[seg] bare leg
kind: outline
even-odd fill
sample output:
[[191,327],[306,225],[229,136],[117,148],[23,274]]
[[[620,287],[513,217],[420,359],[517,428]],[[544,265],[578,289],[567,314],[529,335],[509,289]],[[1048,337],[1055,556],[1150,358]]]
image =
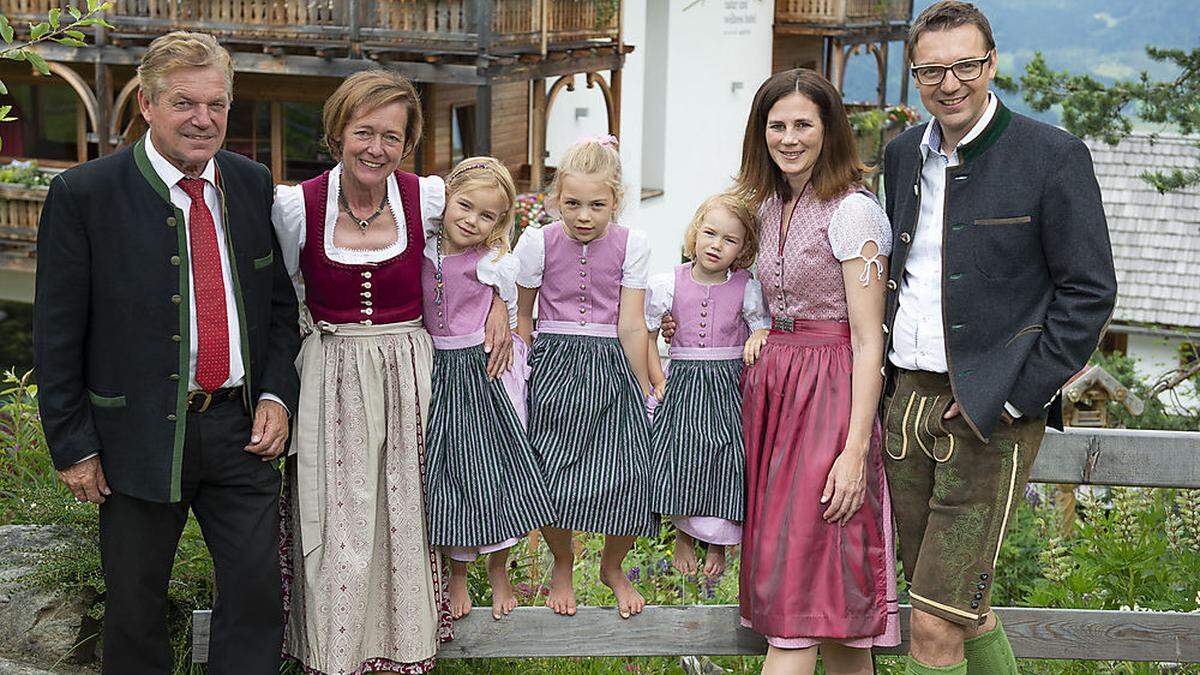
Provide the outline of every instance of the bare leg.
[[452,619],[458,619],[470,613],[472,606],[468,591],[467,574],[468,564],[461,561],[451,560],[450,564],[451,570],[451,576],[449,581],[450,599],[450,608]]
[[636,538],[631,536],[606,536],[600,563],[600,580],[616,594],[619,613],[623,619],[641,612],[645,605],[645,600],[625,575],[622,565],[625,557],[634,544]]
[[494,619],[499,619],[509,614],[517,605],[517,601],[513,587],[507,573],[507,563],[509,548],[494,552],[490,555],[487,564],[487,572],[492,591],[492,614]]
[[[911,615],[910,635],[911,641],[910,652],[912,657],[919,662],[928,666],[943,667],[955,665],[964,662],[964,647],[965,631],[961,626],[914,608]],[[994,628],[995,616],[989,616],[989,621]]]
[[677,529],[672,559],[672,564],[675,569],[686,575],[696,574],[698,567],[698,563],[695,551],[695,540],[685,532]]
[[812,675],[815,671],[817,659],[817,647],[802,649],[781,649],[769,646],[766,658],[761,671],[762,675]]
[[725,570],[726,563],[725,546],[721,545],[709,544],[707,553],[705,559],[704,574],[710,577],[716,577],[721,575]]
[[826,675],[872,675],[874,671],[872,653],[871,649],[859,649],[847,647],[836,643],[822,643],[819,648],[823,661]]
[[576,613],[576,600],[573,588],[573,570],[574,556],[571,531],[552,527],[542,527],[541,532],[554,557],[551,579],[551,590],[545,604],[553,609],[556,614],[572,616]]

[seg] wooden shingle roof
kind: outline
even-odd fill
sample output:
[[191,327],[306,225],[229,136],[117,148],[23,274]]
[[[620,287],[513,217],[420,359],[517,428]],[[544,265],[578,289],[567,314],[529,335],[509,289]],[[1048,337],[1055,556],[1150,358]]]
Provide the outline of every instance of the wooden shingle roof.
[[1113,250],[1119,288],[1114,323],[1149,323],[1178,328],[1200,328],[1200,186],[1161,195],[1151,185],[1140,178],[1141,172],[1174,168],[1187,169],[1200,164],[1200,150],[1195,137],[1162,134],[1153,139],[1148,134],[1134,134],[1113,147],[1099,140],[1088,140],[1103,198]]

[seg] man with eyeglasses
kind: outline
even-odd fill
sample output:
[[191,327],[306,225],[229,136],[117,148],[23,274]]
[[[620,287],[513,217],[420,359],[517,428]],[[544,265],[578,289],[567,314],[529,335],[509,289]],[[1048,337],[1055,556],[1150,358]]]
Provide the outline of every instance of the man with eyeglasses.
[[996,75],[997,52],[988,20],[972,3],[944,0],[925,9],[910,28],[908,50],[921,99],[934,118],[930,123],[904,132],[886,148],[884,179],[894,241],[885,326],[888,339],[885,398],[886,461],[903,563],[913,609],[907,672],[994,675],[1018,672],[1010,644],[989,605],[1003,535],[1018,506],[1047,425],[1061,429],[1060,386],[1087,362],[1115,305],[1116,281],[1100,193],[1086,145],[1066,132],[1009,111],[988,86]]

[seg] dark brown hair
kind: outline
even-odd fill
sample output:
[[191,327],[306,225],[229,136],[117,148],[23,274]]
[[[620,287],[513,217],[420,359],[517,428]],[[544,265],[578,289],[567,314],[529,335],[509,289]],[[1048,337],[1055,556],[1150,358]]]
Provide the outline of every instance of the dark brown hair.
[[369,112],[395,102],[402,102],[407,112],[403,156],[408,156],[420,141],[423,129],[423,117],[419,96],[412,82],[397,72],[381,68],[373,68],[357,72],[344,80],[326,102],[323,111],[324,140],[335,161],[340,161],[342,136],[346,126],[356,115]]
[[957,0],[941,0],[925,8],[910,27],[907,42],[907,49],[910,63],[919,37],[925,33],[952,29],[967,25],[974,25],[982,34],[988,51],[994,50],[996,45],[988,19],[974,4]]
[[863,178],[868,169],[859,158],[856,140],[838,91],[829,81],[810,69],[794,69],[774,74],[761,85],[755,96],[745,129],[741,165],[736,180],[736,192],[756,210],[766,200],[776,194],[786,201],[794,197],[784,174],[770,157],[765,138],[768,113],[779,100],[794,93],[802,94],[819,108],[823,132],[823,142],[821,152],[812,170],[811,182],[819,197],[824,200],[832,199]]

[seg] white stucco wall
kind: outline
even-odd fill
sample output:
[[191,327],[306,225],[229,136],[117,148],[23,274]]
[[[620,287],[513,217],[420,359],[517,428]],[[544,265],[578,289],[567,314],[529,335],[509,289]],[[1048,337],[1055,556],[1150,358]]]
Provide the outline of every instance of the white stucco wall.
[[[1135,360],[1135,368],[1140,377],[1147,383],[1152,383],[1167,372],[1179,367],[1180,349],[1183,338],[1136,334],[1129,334],[1126,354]],[[1183,405],[1194,408],[1200,404],[1200,396],[1192,384],[1185,382],[1178,386],[1175,392]],[[1176,397],[1169,393],[1163,393],[1159,398],[1170,409],[1176,405]]]
[[[627,57],[623,74],[621,125],[621,148],[628,199],[620,222],[648,233],[653,251],[651,273],[665,270],[678,263],[683,231],[697,206],[705,198],[728,187],[739,163],[744,125],[756,88],[771,72],[774,0],[627,0],[624,19],[625,41],[636,49]],[[547,146],[550,166],[572,142],[584,135],[603,134],[606,128],[602,95],[597,91],[587,91],[580,76],[576,92],[561,92],[549,116]],[[664,189],[664,195],[641,202],[639,197],[642,186]],[[586,116],[577,116],[576,108],[589,107]]]

